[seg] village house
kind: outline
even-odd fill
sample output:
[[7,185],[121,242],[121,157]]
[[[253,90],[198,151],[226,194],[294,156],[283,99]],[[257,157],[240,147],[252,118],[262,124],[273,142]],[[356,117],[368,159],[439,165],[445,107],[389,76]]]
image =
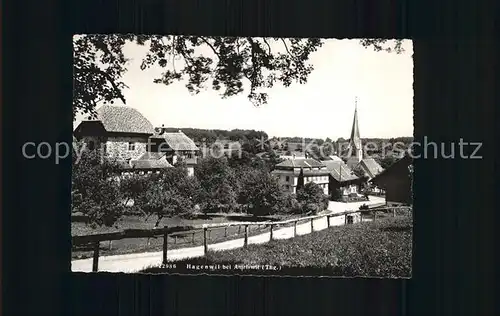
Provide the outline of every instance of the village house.
[[[195,151],[198,149],[191,140],[181,132],[177,133],[161,133],[153,128],[151,122],[135,109],[127,106],[104,105],[96,109],[97,118],[83,121],[75,128],[74,135],[77,141],[83,141],[89,150],[100,149],[105,157],[117,160],[122,166],[124,174],[135,172],[140,174],[158,172],[173,166],[179,158],[184,159],[187,149]],[[193,174],[193,166],[197,161],[186,159],[189,174]],[[178,153],[169,149],[179,148]]]
[[386,204],[389,206],[395,206],[405,204],[412,204],[412,163],[413,161],[410,155],[406,154],[406,155],[371,180],[372,183],[385,190],[386,200]]
[[340,160],[334,159],[322,162],[326,167],[329,172],[329,188],[328,192],[330,196],[334,195],[335,191],[340,189],[341,195],[345,196],[351,194],[357,194],[359,187],[365,180],[364,178],[360,178],[356,176],[348,166],[339,158]]
[[194,167],[197,163],[199,153],[199,149],[192,139],[191,139],[180,130],[177,132],[166,132],[164,127],[155,128],[155,134],[151,138],[151,151],[157,153],[160,158],[164,158],[169,164],[173,165],[179,162],[185,163],[189,175],[194,175]]
[[304,178],[304,185],[310,182],[316,183],[324,192],[324,194],[328,194],[329,185],[329,173],[325,165],[320,162],[313,159],[289,159],[291,160],[286,160],[276,165],[274,170],[271,173],[279,178],[285,189],[292,193],[296,193],[298,181],[301,170]]

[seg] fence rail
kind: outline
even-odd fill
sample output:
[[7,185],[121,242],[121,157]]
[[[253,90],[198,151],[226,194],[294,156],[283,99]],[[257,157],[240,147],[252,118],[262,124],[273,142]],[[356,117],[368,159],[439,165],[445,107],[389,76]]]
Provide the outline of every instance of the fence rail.
[[327,217],[327,227],[330,227],[330,218],[344,216],[345,218],[344,223],[349,224],[348,215],[360,214],[362,219],[364,214],[371,214],[373,216],[373,220],[377,220],[377,213],[382,212],[386,213],[391,212],[393,216],[396,216],[398,211],[402,211],[406,212],[411,211],[411,207],[400,207],[388,207],[372,209],[367,209],[347,211],[337,213],[325,214],[296,218],[282,221],[268,222],[234,222],[211,224],[204,224],[201,228],[192,230],[171,232],[171,227],[166,226],[162,228],[144,229],[128,229],[118,232],[77,236],[72,236],[72,242],[73,246],[86,246],[91,245],[93,250],[93,272],[98,272],[98,264],[100,245],[101,241],[111,241],[132,238],[151,238],[163,236],[163,265],[167,264],[168,240],[169,237],[174,237],[176,242],[178,237],[186,237],[191,236],[194,243],[196,233],[203,233],[203,239],[204,255],[208,250],[208,241],[210,238],[210,231],[225,228],[225,233],[224,237],[228,237],[227,232],[227,228],[235,226],[239,227],[239,234],[242,226],[244,229],[244,246],[248,246],[249,227],[253,226],[270,228],[270,240],[273,240],[273,232],[276,227],[293,224],[295,237],[297,234],[297,226],[299,222],[305,222],[310,221],[311,225],[311,231],[314,230],[313,223],[315,219],[323,218]]

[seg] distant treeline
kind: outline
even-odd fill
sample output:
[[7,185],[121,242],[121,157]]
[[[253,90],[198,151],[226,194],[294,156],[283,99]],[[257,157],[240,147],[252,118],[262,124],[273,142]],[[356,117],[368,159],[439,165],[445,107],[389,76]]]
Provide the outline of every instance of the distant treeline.
[[[257,140],[268,140],[268,134],[263,131],[236,129],[230,130],[189,128],[178,128],[170,127],[165,129],[168,132],[176,132],[180,130],[196,142],[205,142],[209,144],[214,142],[218,139],[224,139],[232,141],[239,141],[243,143],[251,142]],[[314,142],[321,146],[324,142],[333,143],[339,143],[346,142],[349,140],[341,137],[336,140],[336,141],[328,137],[324,139],[305,137],[296,137],[289,137],[271,138],[271,149],[273,146],[273,140],[278,141],[278,138],[282,144],[289,143],[306,143]],[[362,138],[362,144],[370,143],[383,144],[396,143],[401,142],[408,146],[413,141],[413,137],[397,137],[393,138]]]
[[196,142],[200,142],[204,141],[208,143],[214,142],[218,139],[227,139],[233,141],[245,141],[257,139],[262,139],[266,140],[268,137],[267,133],[262,131],[250,130],[235,129],[231,130],[225,130],[213,129],[215,130],[192,128],[166,128],[166,132],[176,132],[180,129],[185,134]]

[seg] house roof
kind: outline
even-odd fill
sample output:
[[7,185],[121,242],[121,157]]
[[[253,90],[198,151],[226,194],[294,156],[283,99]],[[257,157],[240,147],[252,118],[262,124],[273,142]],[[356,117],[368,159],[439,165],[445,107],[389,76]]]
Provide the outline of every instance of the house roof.
[[286,160],[276,165],[276,167],[283,167],[298,168],[302,167],[305,168],[318,167],[322,167],[326,166],[322,163],[314,159],[289,159],[291,160]]
[[165,132],[160,134],[154,135],[154,138],[164,139],[170,148],[177,150],[195,151],[199,150],[194,141],[191,139],[181,131],[177,132]]
[[334,179],[340,182],[349,181],[354,180],[359,178],[357,176],[353,174],[352,170],[342,161],[336,161],[332,160],[330,161],[325,161],[323,162],[327,168],[327,169]]
[[[303,175],[306,176],[324,176],[329,175],[329,171],[327,170],[310,170],[304,169],[303,171]],[[298,176],[300,173],[300,171],[293,170],[282,170],[276,169],[271,172],[271,174],[278,175],[293,175]]]
[[157,159],[151,158],[153,159],[144,159],[132,160],[131,159],[130,164],[133,169],[163,169],[168,168],[173,166],[164,158]]
[[165,156],[165,153],[159,152],[146,152],[144,153],[135,160],[153,160],[163,158],[161,157]]
[[364,158],[360,163],[364,164],[364,165],[369,173],[370,178],[371,177],[374,177],[380,173],[384,170],[373,158]]
[[97,119],[82,122],[100,121],[107,132],[129,133],[146,134],[153,134],[154,132],[153,126],[150,121],[143,116],[140,112],[133,108],[128,106],[104,105],[96,109],[97,115]]
[[409,154],[407,153],[402,158],[395,162],[390,166],[386,169],[381,172],[371,180],[372,182],[376,183],[377,181],[391,173],[392,173],[392,171],[396,169],[396,167],[400,165],[401,164],[411,165],[413,161],[413,160]]

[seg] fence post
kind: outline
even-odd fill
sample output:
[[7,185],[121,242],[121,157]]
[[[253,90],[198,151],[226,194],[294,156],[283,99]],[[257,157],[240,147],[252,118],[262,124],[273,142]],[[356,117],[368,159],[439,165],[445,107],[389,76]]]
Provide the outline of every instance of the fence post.
[[344,217],[344,225],[347,225],[347,214],[345,214]]
[[247,223],[245,226],[244,246],[246,247],[248,244],[248,233],[249,233],[248,229],[249,227]]
[[192,235],[192,243],[195,244],[195,232],[193,232]]
[[174,244],[177,244],[177,235],[174,235]]
[[109,250],[113,249],[112,248],[112,240],[110,240],[109,243]]
[[207,227],[204,227],[204,232],[203,236],[204,242],[203,240],[204,244],[204,254],[206,255],[208,251],[207,238]]
[[373,221],[375,221],[377,217],[377,213],[375,210],[373,213]]
[[241,232],[241,225],[238,225],[238,234],[242,233]]
[[162,265],[166,266],[165,265],[167,264],[167,260],[168,242],[168,226],[164,226],[163,243],[163,256]]
[[311,227],[311,233],[314,232],[313,222],[314,218],[311,218],[311,223],[310,221]]
[[224,237],[227,237],[227,226],[225,226],[224,231]]
[[329,229],[330,225],[330,215],[327,215],[327,226]]
[[98,265],[99,253],[100,243],[99,241],[95,241],[94,244],[93,262],[92,270],[93,272],[97,272],[98,270]]
[[394,207],[392,210],[393,211],[392,214],[393,212],[393,217],[396,217],[396,210]]
[[270,241],[274,240],[273,239],[273,232],[274,224],[271,224],[270,227]]
[[294,221],[294,237],[298,236],[297,235],[297,221],[298,220]]

